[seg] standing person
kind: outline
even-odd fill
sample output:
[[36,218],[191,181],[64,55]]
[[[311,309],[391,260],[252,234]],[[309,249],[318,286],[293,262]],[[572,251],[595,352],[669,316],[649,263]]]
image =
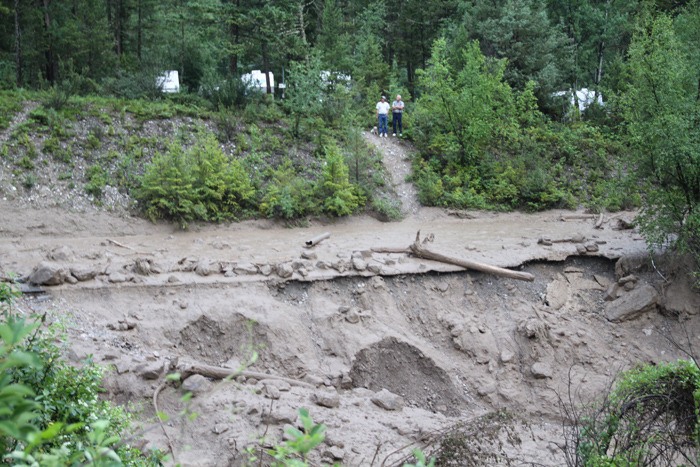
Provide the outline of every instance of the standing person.
[[392,104],[392,110],[393,132],[393,136],[397,136],[397,125],[399,132],[399,136],[402,136],[402,116],[404,109],[404,103],[402,100],[401,95],[397,95],[395,100]]
[[388,114],[390,107],[389,103],[386,101],[386,97],[382,96],[380,101],[376,105],[376,110],[378,121],[378,133],[380,137],[387,137]]

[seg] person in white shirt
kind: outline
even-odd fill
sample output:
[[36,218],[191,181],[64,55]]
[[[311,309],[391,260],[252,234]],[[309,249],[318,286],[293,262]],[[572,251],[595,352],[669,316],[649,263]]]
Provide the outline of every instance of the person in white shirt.
[[380,137],[387,137],[388,113],[390,109],[390,105],[386,100],[386,96],[382,96],[380,101],[376,105],[376,112],[378,120],[378,133]]
[[397,125],[398,129],[399,136],[402,136],[402,116],[404,109],[404,103],[402,100],[401,95],[397,95],[395,100],[392,104],[392,112],[393,132],[393,136],[397,136]]

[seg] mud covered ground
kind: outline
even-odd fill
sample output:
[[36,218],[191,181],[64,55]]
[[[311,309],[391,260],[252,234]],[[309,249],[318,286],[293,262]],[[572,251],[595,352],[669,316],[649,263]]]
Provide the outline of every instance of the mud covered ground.
[[[619,371],[638,364],[676,359],[700,343],[697,313],[700,303],[679,263],[656,258],[653,265],[639,234],[630,225],[634,212],[591,217],[582,212],[551,211],[537,214],[458,212],[419,207],[404,178],[407,168],[403,143],[367,136],[384,153],[408,217],[399,223],[383,223],[365,216],[336,220],[310,220],[306,227],[291,229],[267,220],[213,226],[195,225],[188,230],[91,208],[80,212],[6,197],[0,201],[0,273],[26,279],[25,294],[19,306],[24,313],[44,312],[68,325],[67,356],[77,364],[88,356],[108,367],[105,396],[129,407],[143,422],[142,448],[171,451],[176,463],[194,466],[244,465],[252,453],[283,440],[285,426],[298,424],[297,409],[307,407],[315,421],[327,425],[327,439],[309,460],[314,465],[337,462],[347,466],[400,465],[416,446],[433,453],[447,433],[456,433],[462,465],[564,465],[560,398],[586,402],[600,395]],[[387,251],[410,246],[418,231],[436,236],[428,247],[443,254],[532,274],[534,281],[517,280]],[[165,374],[177,370],[187,377],[182,384],[166,383]],[[222,382],[216,375],[226,369],[243,371],[234,380]],[[155,419],[156,408],[172,416],[162,427]],[[305,243],[325,232],[330,236],[309,249]],[[199,414],[192,422],[177,416],[184,410]],[[195,395],[187,406],[180,399],[186,390]]]

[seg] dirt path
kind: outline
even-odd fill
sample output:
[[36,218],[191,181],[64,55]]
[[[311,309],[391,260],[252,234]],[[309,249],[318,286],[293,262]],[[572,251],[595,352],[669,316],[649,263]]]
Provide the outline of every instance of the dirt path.
[[413,215],[417,214],[420,208],[416,190],[412,183],[406,182],[411,173],[411,155],[412,149],[410,145],[398,137],[381,138],[368,132],[363,134],[366,141],[383,153],[383,159],[387,172],[392,176],[392,185],[402,203],[404,215]]

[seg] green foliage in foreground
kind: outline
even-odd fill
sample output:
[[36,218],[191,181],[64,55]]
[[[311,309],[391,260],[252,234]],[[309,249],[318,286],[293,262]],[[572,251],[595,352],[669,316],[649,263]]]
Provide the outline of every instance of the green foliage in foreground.
[[697,464],[700,460],[700,436],[698,415],[700,411],[700,371],[694,362],[680,360],[676,362],[642,366],[623,373],[614,388],[599,406],[590,410],[578,419],[570,434],[567,456],[568,464],[578,466],[627,466]]
[[123,442],[130,429],[130,416],[121,408],[99,398],[102,370],[90,361],[79,369],[63,361],[55,344],[56,330],[43,331],[39,322],[29,322],[13,313],[12,304],[17,294],[4,282],[0,286],[0,311],[2,315],[0,322],[0,450],[1,460],[17,466],[30,465],[52,466],[83,465],[105,466],[112,465],[158,465],[158,459],[149,460]]

